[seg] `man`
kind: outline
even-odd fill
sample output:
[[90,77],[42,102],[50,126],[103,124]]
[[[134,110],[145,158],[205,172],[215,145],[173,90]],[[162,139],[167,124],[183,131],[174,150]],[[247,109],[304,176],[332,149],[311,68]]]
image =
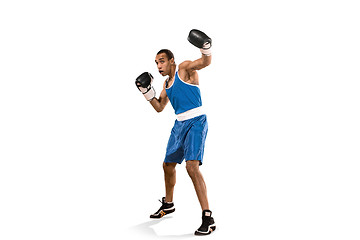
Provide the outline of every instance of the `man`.
[[216,228],[212,213],[209,209],[205,182],[199,168],[203,161],[204,146],[208,128],[207,120],[202,108],[202,103],[199,86],[199,80],[197,71],[211,64],[211,40],[205,33],[194,29],[190,31],[188,38],[189,42],[199,48],[202,54],[201,58],[194,61],[184,61],[177,67],[173,54],[170,50],[164,49],[160,50],[157,54],[155,60],[159,73],[163,76],[169,76],[164,83],[162,92],[160,94],[159,98],[155,98],[155,90],[151,85],[153,78],[150,73],[145,72],[136,79],[136,85],[157,112],[161,112],[170,100],[177,117],[168,142],[165,159],[163,165],[165,180],[166,195],[162,200],[162,205],[158,211],[150,216],[152,218],[160,218],[175,211],[173,200],[173,195],[176,178],[176,174],[175,167],[185,159],[187,172],[192,180],[199,201],[202,209],[202,225],[195,231],[195,235],[207,235],[213,232]]

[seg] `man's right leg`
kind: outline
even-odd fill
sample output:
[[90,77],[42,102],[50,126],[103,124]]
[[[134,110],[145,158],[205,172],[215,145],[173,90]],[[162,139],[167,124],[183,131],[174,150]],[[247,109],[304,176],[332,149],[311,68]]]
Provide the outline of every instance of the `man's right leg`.
[[177,163],[168,163],[164,162],[163,164],[165,183],[165,188],[166,192],[165,201],[168,202],[173,202],[173,197],[174,187],[176,183],[176,172],[175,168]]
[[172,202],[173,200],[173,196],[174,188],[176,180],[176,173],[175,168],[177,163],[165,163],[164,161],[163,166],[165,178],[166,197],[163,197],[161,201],[162,205],[159,209],[158,211],[151,215],[150,214],[150,218],[162,218],[162,217],[175,211],[174,203]]

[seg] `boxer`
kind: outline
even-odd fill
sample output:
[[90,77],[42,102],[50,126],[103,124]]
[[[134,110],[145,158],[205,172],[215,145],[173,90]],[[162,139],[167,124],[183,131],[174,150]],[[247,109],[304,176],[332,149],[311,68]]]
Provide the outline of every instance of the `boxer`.
[[199,85],[199,79],[197,71],[209,66],[211,62],[211,50],[212,40],[204,33],[198,30],[194,29],[189,32],[188,39],[189,42],[200,49],[201,54],[201,58],[194,61],[185,61],[178,65],[175,62],[174,54],[168,49],[161,49],[157,54],[155,60],[159,73],[163,76],[168,76],[163,85],[163,88],[158,99],[152,85],[153,77],[150,73],[146,72],[142,73],[135,81],[136,85],[153,107],[158,112],[162,112],[169,101],[174,109],[177,118],[171,132],[167,146],[165,158],[163,164],[166,194],[161,200],[162,205],[159,210],[150,216],[150,218],[160,218],[175,211],[173,200],[173,195],[176,178],[176,173],[175,168],[177,164],[181,164],[185,158],[186,165],[186,169],[192,181],[199,201],[202,209],[202,225],[195,231],[195,235],[207,235],[212,233],[216,228],[215,222],[210,211],[208,202],[206,185],[203,177],[198,167],[203,164],[204,147],[208,129],[207,118],[203,110],[200,90]]

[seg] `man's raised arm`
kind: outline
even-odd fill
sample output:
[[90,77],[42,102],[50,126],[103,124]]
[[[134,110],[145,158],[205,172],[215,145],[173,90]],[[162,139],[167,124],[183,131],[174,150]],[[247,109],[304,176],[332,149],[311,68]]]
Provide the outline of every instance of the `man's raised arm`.
[[212,41],[210,37],[209,37],[204,33],[198,30],[194,29],[192,30],[191,30],[188,37],[188,41],[195,46],[199,48],[202,54],[202,57],[190,63],[187,67],[189,69],[195,70],[199,70],[211,64],[211,49]]

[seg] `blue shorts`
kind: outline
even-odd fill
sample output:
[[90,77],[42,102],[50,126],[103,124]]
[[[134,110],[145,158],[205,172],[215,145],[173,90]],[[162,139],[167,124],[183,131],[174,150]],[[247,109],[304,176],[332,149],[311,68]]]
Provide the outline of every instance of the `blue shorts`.
[[181,164],[184,159],[187,161],[190,160],[196,160],[200,161],[200,166],[202,163],[204,153],[205,141],[207,134],[208,129],[208,125],[206,115],[201,115],[184,121],[180,121],[176,120],[169,139],[166,151],[166,154],[164,162],[169,163],[177,163]]

